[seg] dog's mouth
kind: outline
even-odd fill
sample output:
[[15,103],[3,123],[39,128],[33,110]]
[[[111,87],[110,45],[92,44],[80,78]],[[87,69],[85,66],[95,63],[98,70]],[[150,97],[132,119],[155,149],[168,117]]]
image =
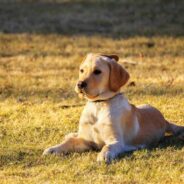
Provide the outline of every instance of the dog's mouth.
[[81,97],[85,97],[89,99],[93,99],[99,96],[98,94],[96,95],[91,95],[88,93],[87,93],[85,89],[78,89],[77,92],[80,98]]
[[84,94],[83,90],[79,90],[78,88],[77,93],[80,98],[81,98],[85,96],[85,92]]

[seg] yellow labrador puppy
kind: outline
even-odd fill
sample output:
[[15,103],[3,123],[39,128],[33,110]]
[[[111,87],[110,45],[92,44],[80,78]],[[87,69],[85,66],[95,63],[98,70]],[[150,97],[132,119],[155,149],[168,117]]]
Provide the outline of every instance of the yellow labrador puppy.
[[182,139],[184,139],[184,126],[179,126],[169,123],[157,109],[149,105],[143,105],[136,107],[128,102],[128,101],[124,95],[120,93],[120,88],[125,85],[129,78],[128,72],[119,64],[117,62],[119,58],[115,55],[103,55],[90,53],[82,63],[80,67],[79,76],[79,80],[75,89],[77,93],[87,99],[87,103],[83,111],[80,119],[78,132],[69,134],[61,144],[46,149],[43,154],[56,154],[72,152],[81,152],[93,149],[97,149],[101,150],[97,157],[97,161],[104,161],[108,163],[119,155],[125,152],[147,147],[153,143],[157,143],[162,138],[163,138],[166,132],[178,136]]

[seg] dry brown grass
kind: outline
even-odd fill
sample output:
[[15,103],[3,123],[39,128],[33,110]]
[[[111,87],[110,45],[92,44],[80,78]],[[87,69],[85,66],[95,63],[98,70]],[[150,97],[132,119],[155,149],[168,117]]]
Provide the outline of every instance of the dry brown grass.
[[72,107],[73,104],[84,104],[85,100],[79,100],[74,91],[74,86],[77,79],[79,64],[87,52],[117,53],[120,57],[120,61],[129,72],[131,76],[129,83],[134,82],[133,86],[127,86],[122,90],[128,97],[131,103],[137,104],[146,103],[152,104],[161,110],[167,118],[178,124],[184,125],[183,109],[184,105],[184,42],[182,25],[182,1],[177,1],[181,4],[170,1],[158,1],[148,2],[144,0],[138,1],[123,1],[105,3],[101,1],[77,2],[68,1],[50,4],[46,3],[39,4],[33,3],[1,3],[0,10],[0,28],[1,32],[0,37],[0,167],[0,183],[102,183],[177,183],[184,183],[184,175],[183,142],[175,139],[166,140],[152,150],[141,150],[124,156],[109,166],[96,164],[97,152],[92,152],[81,154],[72,154],[61,157],[41,157],[42,151],[47,147],[60,142],[65,134],[77,130],[78,120],[83,107]]

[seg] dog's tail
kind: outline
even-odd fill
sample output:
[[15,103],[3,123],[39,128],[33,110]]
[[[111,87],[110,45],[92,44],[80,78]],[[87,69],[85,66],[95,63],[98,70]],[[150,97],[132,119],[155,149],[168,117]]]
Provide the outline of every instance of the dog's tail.
[[166,120],[167,125],[166,129],[166,133],[172,134],[173,135],[179,138],[179,139],[184,140],[184,126],[179,126],[174,124],[167,121]]

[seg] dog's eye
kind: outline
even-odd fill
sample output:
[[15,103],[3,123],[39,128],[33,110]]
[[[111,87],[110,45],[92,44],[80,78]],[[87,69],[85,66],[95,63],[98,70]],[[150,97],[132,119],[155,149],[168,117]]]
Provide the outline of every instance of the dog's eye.
[[93,74],[94,73],[96,75],[102,74],[101,73],[101,71],[99,70],[94,70]]
[[83,73],[85,71],[82,69],[80,69],[80,73]]

